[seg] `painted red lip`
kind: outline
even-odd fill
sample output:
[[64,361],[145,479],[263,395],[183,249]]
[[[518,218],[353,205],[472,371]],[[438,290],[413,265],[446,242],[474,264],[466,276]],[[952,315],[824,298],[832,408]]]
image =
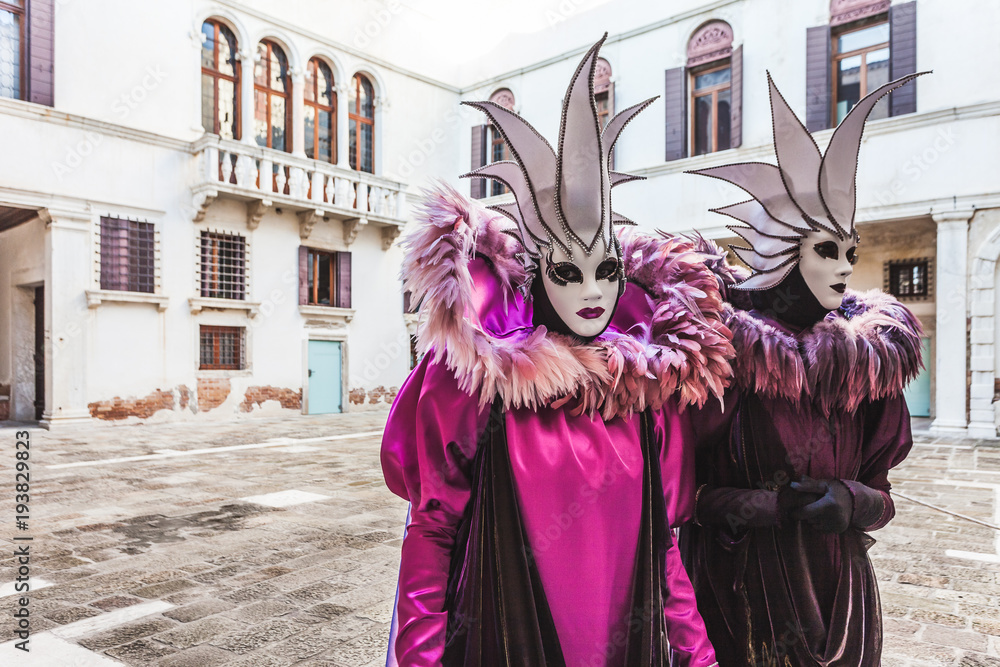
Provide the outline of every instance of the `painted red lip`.
[[840,283],[829,286],[834,290],[842,294],[845,292],[847,285],[844,283]]
[[585,319],[594,319],[599,317],[605,313],[605,309],[600,307],[594,308],[586,308],[579,310],[576,314],[581,317]]

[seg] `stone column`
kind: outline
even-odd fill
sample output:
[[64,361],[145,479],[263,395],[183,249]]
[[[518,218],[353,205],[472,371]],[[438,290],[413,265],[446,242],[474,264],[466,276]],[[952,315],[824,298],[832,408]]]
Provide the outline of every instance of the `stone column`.
[[995,389],[995,331],[996,265],[997,251],[996,238],[1000,233],[998,228],[990,236],[980,250],[974,253],[969,278],[970,310],[970,361],[971,379],[968,436],[976,438],[997,439],[997,431],[993,401]]
[[238,57],[241,63],[241,79],[240,83],[241,107],[240,111],[241,141],[246,144],[256,145],[254,134],[254,71],[257,58],[256,51],[248,51],[244,50],[239,52]]
[[291,79],[292,127],[288,129],[292,138],[292,152],[294,156],[305,158],[304,143],[304,91],[305,79],[304,70],[294,67],[291,71]]
[[45,403],[41,425],[47,428],[60,423],[89,422],[91,418],[86,399],[86,377],[91,316],[88,308],[85,291],[91,286],[92,278],[91,218],[88,212],[63,212],[44,208],[38,214],[45,223],[45,300],[44,307],[45,329]]
[[[967,362],[968,268],[968,229],[972,211],[952,211],[932,214],[937,226],[937,242],[935,299],[936,313],[936,341],[935,370],[936,392],[935,419],[931,426],[931,431],[942,434],[965,434],[967,430]],[[993,310],[991,302],[975,304],[974,308]],[[992,357],[989,363],[992,370]]]
[[349,89],[348,84],[342,83],[336,87],[337,94],[336,121],[337,147],[337,166],[346,169],[350,169],[349,156]]

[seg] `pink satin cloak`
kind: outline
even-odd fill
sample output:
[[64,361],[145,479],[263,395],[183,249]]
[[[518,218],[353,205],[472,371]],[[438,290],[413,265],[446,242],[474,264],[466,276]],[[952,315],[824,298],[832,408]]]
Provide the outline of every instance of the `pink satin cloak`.
[[[606,422],[597,416],[573,416],[568,409],[516,410],[506,415],[507,438],[515,484],[527,534],[568,667],[621,665],[641,510],[643,461],[640,447],[638,415]],[[479,410],[477,399],[462,392],[450,371],[427,356],[410,376],[394,402],[382,442],[382,465],[387,485],[395,493],[411,502],[411,520],[403,543],[396,614],[398,625],[393,650],[399,665],[438,665],[443,653],[447,614],[443,609],[450,557],[457,527],[471,493],[468,466],[475,453],[477,439],[487,420],[488,406]],[[668,519],[673,527],[690,519],[694,499],[693,438],[688,418],[671,403],[654,415]],[[686,664],[702,667],[714,664],[716,660],[675,545],[666,554],[667,592],[664,612],[671,646],[690,660]]]

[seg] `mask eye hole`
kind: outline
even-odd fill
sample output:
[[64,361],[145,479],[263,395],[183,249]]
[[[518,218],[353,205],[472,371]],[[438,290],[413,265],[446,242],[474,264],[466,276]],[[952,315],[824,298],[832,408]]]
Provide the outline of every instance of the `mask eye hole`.
[[548,263],[547,275],[553,283],[560,286],[564,286],[570,283],[583,283],[583,272],[574,264],[570,262]]
[[857,246],[854,246],[846,251],[845,256],[848,261],[851,265],[855,265],[858,261],[859,257],[857,253]]
[[836,260],[839,256],[839,250],[837,244],[833,241],[827,241],[825,242],[814,244],[814,249],[817,254],[826,259],[831,259]]
[[596,280],[602,280],[606,279],[613,282],[617,280],[620,268],[621,261],[616,258],[610,258],[601,262],[596,269]]

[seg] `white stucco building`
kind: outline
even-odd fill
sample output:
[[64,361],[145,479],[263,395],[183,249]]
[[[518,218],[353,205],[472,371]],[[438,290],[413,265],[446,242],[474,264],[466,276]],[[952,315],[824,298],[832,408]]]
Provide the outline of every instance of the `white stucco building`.
[[[228,419],[283,410],[317,412],[385,407],[411,367],[407,322],[398,277],[401,252],[393,242],[411,216],[421,188],[438,178],[455,183],[459,174],[505,153],[481,115],[458,102],[490,98],[521,113],[552,141],[557,135],[561,94],[583,52],[607,30],[596,92],[610,114],[657,94],[662,98],[635,120],[616,146],[616,168],[649,178],[615,190],[616,209],[646,227],[732,240],[724,218],[707,211],[740,200],[740,190],[682,172],[736,161],[773,161],[766,72],[824,147],[837,120],[867,90],[908,72],[934,70],[880,104],[866,130],[858,176],[858,221],[863,245],[851,287],[893,290],[917,313],[925,328],[927,372],[910,389],[911,411],[933,417],[934,428],[984,437],[996,436],[997,259],[1000,255],[1000,94],[1000,8],[988,0],[796,0],[560,0],[482,7],[466,2],[237,2],[233,0],[130,3],[24,0],[0,18],[0,143],[5,159],[0,166],[0,415],[52,424],[72,420]],[[488,202],[510,196],[475,183],[458,186]]]

